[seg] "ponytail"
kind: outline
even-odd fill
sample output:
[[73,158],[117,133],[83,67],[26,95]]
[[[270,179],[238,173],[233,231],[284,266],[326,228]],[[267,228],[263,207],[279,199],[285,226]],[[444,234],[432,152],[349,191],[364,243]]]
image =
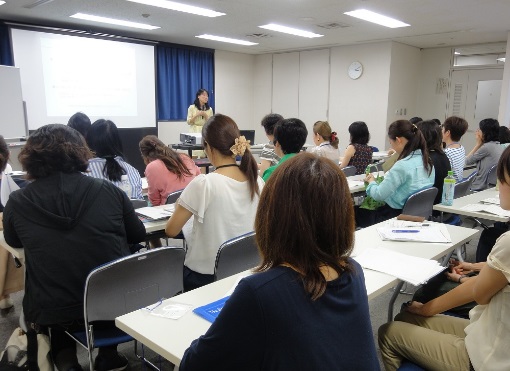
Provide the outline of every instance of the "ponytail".
[[105,156],[103,157],[106,161],[105,164],[103,168],[103,173],[109,180],[113,182],[116,181],[121,181],[121,176],[125,174],[126,174],[126,172],[115,159],[115,156]]
[[255,195],[255,194],[260,195],[260,191],[258,185],[257,178],[258,180],[258,168],[257,163],[250,150],[246,149],[241,159],[241,162],[239,168],[245,175],[248,179],[249,184],[250,188],[250,194],[252,201]]

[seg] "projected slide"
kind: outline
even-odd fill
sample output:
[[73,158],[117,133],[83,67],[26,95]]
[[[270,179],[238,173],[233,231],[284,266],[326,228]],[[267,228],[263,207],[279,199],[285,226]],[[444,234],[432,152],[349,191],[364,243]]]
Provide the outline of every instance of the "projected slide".
[[27,109],[28,127],[32,130],[49,123],[67,123],[69,117],[79,111],[88,115],[92,121],[99,118],[105,118],[114,121],[120,128],[152,127],[156,126],[154,46],[67,35],[12,29],[15,66],[20,67],[23,93],[23,98],[26,102]]

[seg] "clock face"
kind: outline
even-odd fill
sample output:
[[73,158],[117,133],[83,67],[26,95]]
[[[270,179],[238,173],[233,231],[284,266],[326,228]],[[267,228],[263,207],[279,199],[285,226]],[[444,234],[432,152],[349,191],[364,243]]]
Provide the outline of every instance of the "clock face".
[[348,76],[352,79],[357,79],[362,75],[363,71],[363,66],[360,62],[356,61],[351,63],[348,69]]

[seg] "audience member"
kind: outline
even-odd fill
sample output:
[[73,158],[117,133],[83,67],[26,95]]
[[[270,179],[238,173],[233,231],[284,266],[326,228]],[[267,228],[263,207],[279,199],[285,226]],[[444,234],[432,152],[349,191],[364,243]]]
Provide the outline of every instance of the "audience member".
[[[384,325],[379,330],[379,343],[384,365],[387,371],[397,370],[404,358],[429,370],[510,370],[510,359],[508,355],[508,345],[510,341],[510,324],[507,320],[507,313],[510,306],[510,251],[507,246],[510,242],[510,233],[507,232],[500,237],[488,257],[486,265],[481,269],[480,274],[445,294],[425,304],[413,301],[403,312],[396,316],[395,321]],[[510,148],[506,148],[498,164],[497,177],[500,182],[499,192],[502,209],[510,210]],[[474,300],[479,304],[470,311],[470,319],[436,315],[451,308]]]
[[[213,173],[198,176],[189,183],[175,205],[175,211],[167,223],[165,231],[169,237],[176,236],[183,228],[188,220],[192,218],[192,228],[183,230],[188,245],[184,269],[184,286],[186,291],[199,287],[212,282],[217,252],[221,244],[230,239],[252,231],[260,191],[264,183],[258,176],[257,164],[249,149],[249,143],[240,133],[236,123],[228,116],[216,114],[209,119],[202,129],[202,135],[205,153],[216,169]],[[242,156],[240,165],[236,164],[235,156]]]
[[[91,270],[101,265],[129,254],[128,244],[142,241],[145,236],[145,228],[134,212],[133,207],[124,193],[109,182],[85,176],[88,160],[92,155],[83,138],[77,131],[63,125],[54,124],[44,126],[31,134],[19,156],[19,160],[29,179],[35,180],[24,188],[12,193],[4,211],[4,234],[6,242],[13,247],[24,247],[26,276],[23,310],[27,322],[51,327],[51,348],[53,359],[59,371],[82,370],[77,360],[75,341],[65,334],[65,330],[84,330],[83,319],[83,298],[86,279]],[[124,370],[127,366],[127,359],[117,353],[116,346],[101,347],[95,361],[95,370]],[[115,327],[113,322],[103,324],[105,328]]]
[[500,157],[504,149],[503,147],[499,145],[499,122],[494,119],[485,119],[480,121],[478,130],[475,132],[476,144],[466,158],[466,165],[476,164],[476,172],[471,188],[473,190],[482,190],[487,188],[487,180],[489,172],[493,166],[497,164]]
[[70,118],[67,125],[72,128],[78,131],[85,138],[87,138],[87,134],[89,129],[91,125],[91,121],[87,115],[81,112],[78,112],[73,115]]
[[356,208],[356,222],[358,227],[366,227],[391,218],[400,214],[405,203],[412,194],[418,191],[432,186],[435,178],[435,171],[427,149],[425,140],[420,130],[413,124],[406,120],[399,120],[392,123],[388,130],[388,134],[390,145],[399,155],[398,159],[391,169],[386,173],[383,181],[379,185],[372,174],[368,174],[365,179],[368,184],[366,190],[367,195],[378,201],[383,201],[387,203],[375,210]]
[[501,145],[505,148],[510,144],[510,130],[508,127],[504,126],[500,126],[499,131],[499,141]]
[[148,184],[148,196],[150,203],[154,206],[165,204],[168,195],[173,192],[184,189],[195,176],[200,175],[200,170],[189,156],[183,154],[179,154],[153,135],[147,135],[140,141],[139,146],[146,168],[145,173]]
[[89,160],[89,166],[86,175],[96,178],[108,180],[117,186],[121,186],[121,179],[122,175],[127,175],[131,188],[130,199],[143,199],[142,192],[142,186],[140,174],[134,167],[127,163],[124,159],[122,144],[117,127],[112,121],[101,119],[93,123],[87,135],[87,142],[95,157]]
[[313,139],[315,146],[308,149],[308,152],[327,158],[338,164],[340,155],[338,147],[339,141],[338,137],[336,132],[333,132],[328,122],[326,121],[317,121],[313,126],[313,131],[314,135]]
[[180,365],[182,371],[213,368],[221,370],[380,370],[372,334],[363,271],[356,261],[349,257],[354,244],[354,217],[351,197],[346,179],[338,166],[326,159],[306,153],[289,160],[278,168],[267,183],[261,195],[255,223],[256,238],[262,261],[255,274],[241,280],[215,321],[204,335],[194,341],[185,353]]
[[305,144],[308,133],[305,124],[300,120],[296,118],[292,118],[288,119],[285,119],[278,122],[274,129],[274,139],[273,143],[275,147],[276,154],[281,158],[278,164],[269,167],[263,174],[264,181],[268,180],[277,167],[290,158],[291,158],[300,152],[304,144]]
[[435,173],[434,183],[433,186],[437,188],[438,192],[434,201],[434,205],[440,203],[441,201],[443,189],[444,179],[448,175],[448,171],[451,170],[451,165],[449,160],[442,148],[442,135],[441,128],[434,120],[426,120],[420,122],[416,125],[423,135],[425,139],[428,151],[434,167]]
[[417,124],[417,123],[422,121],[424,120],[420,117],[415,116],[415,117],[410,118],[409,121],[412,124]]
[[463,180],[463,174],[465,163],[465,148],[459,143],[462,137],[466,132],[468,128],[468,124],[465,119],[455,116],[451,116],[445,120],[442,126],[442,139],[445,144],[444,152],[448,156],[456,181],[459,182]]
[[340,167],[343,168],[347,166],[356,166],[356,174],[364,174],[367,166],[372,163],[372,157],[373,151],[372,147],[367,145],[370,139],[370,134],[366,123],[361,121],[356,121],[351,124],[348,129],[350,134],[350,143],[347,147],[341,162]]
[[265,144],[263,148],[259,157],[261,161],[259,165],[259,173],[262,174],[271,166],[277,165],[280,160],[280,156],[275,153],[274,144],[273,145],[274,136],[273,134],[275,125],[284,118],[281,115],[272,113],[267,115],[262,119],[261,124],[264,128],[266,135],[269,140],[269,143]]

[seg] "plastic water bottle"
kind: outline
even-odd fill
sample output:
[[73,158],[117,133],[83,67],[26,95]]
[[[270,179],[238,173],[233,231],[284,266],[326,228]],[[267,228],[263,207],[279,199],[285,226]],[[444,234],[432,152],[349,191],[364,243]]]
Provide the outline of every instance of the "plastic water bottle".
[[119,188],[125,192],[127,194],[128,198],[131,198],[132,189],[131,184],[130,184],[128,179],[128,175],[122,175],[121,177],[121,181],[119,185]]
[[452,206],[454,197],[454,190],[456,181],[453,175],[453,171],[448,171],[448,175],[444,180],[442,199],[441,204],[448,206]]

